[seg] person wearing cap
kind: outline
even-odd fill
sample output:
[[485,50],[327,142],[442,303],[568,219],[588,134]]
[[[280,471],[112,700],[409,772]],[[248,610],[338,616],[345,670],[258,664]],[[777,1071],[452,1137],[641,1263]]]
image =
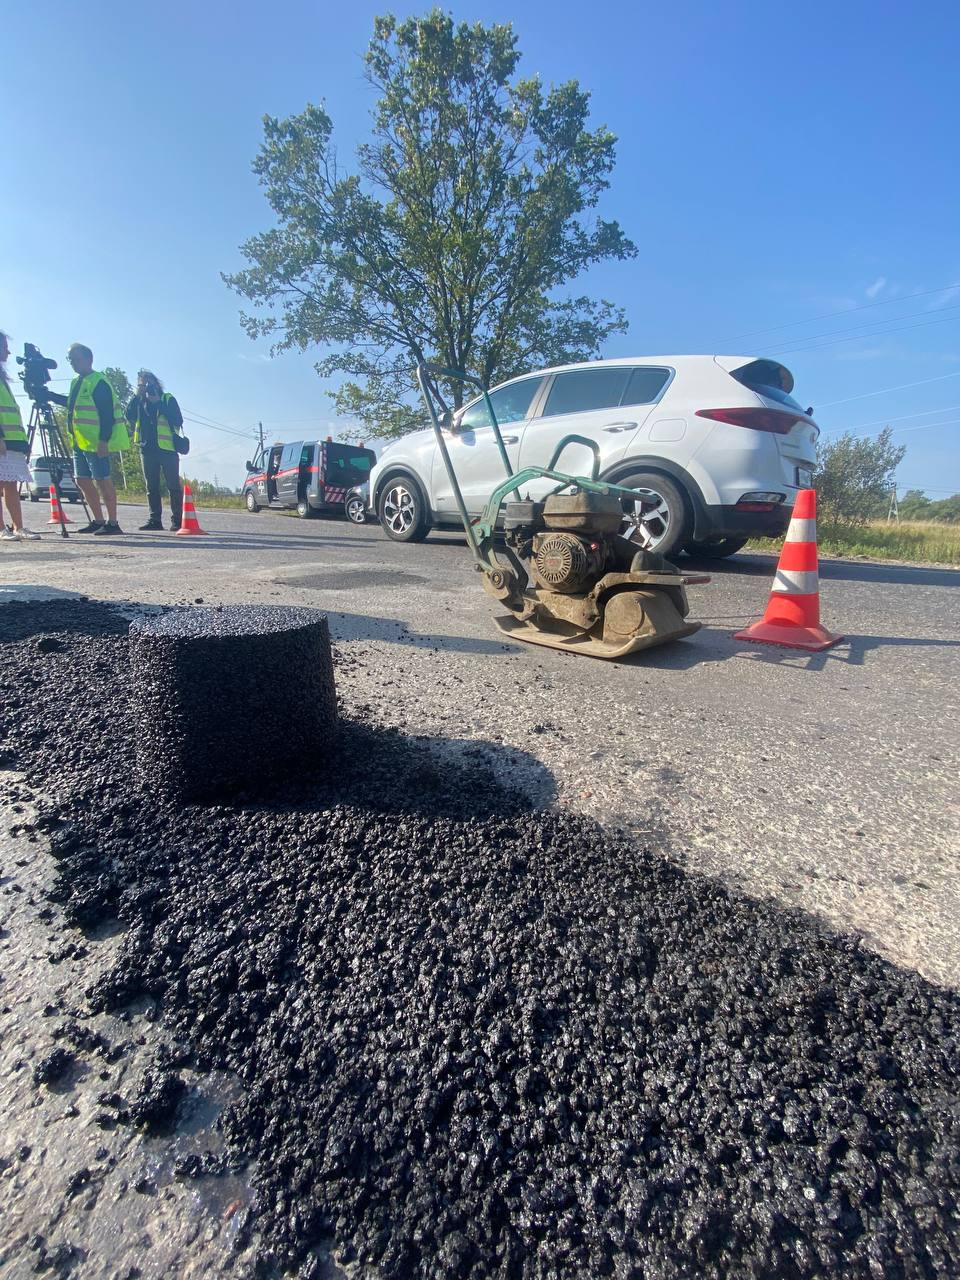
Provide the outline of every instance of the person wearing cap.
[[112,385],[103,374],[93,369],[93,354],[90,348],[75,342],[68,350],[68,360],[76,375],[67,396],[52,392],[47,392],[49,400],[67,408],[68,414],[67,430],[73,441],[75,478],[92,513],[92,520],[76,532],[81,534],[117,535],[123,532],[118,523],[116,489],[110,473],[110,454],[129,447],[129,437],[123,412]]
[[166,392],[156,375],[148,370],[141,370],[138,376],[137,393],[126,408],[126,420],[134,429],[133,441],[140,447],[149,507],[149,519],[139,528],[143,531],[162,531],[161,473],[165,479],[169,493],[171,513],[171,531],[179,531],[182,519],[182,489],[179,472],[179,452],[177,444],[183,424],[183,415],[174,396]]

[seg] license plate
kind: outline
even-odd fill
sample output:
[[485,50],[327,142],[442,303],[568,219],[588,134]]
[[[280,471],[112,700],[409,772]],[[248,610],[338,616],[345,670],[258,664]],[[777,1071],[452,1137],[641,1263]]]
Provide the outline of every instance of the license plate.
[[809,488],[813,487],[813,471],[809,468],[797,467],[797,486],[800,488]]

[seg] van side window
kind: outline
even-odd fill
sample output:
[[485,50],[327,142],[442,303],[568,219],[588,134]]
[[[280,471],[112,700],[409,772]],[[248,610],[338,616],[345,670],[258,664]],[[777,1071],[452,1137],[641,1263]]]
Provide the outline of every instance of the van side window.
[[304,444],[301,451],[300,462],[300,466],[308,466],[312,464],[314,459],[314,446],[311,444]]
[[630,374],[630,379],[620,404],[625,405],[639,405],[652,403],[656,400],[669,378],[670,371],[662,368],[647,367],[633,369]]
[[295,442],[290,444],[285,445],[280,459],[280,469],[287,469],[298,465],[302,442]]
[[[515,422],[525,418],[542,379],[538,377],[527,379],[502,387],[491,392],[489,397],[499,425]],[[460,430],[465,431],[491,425],[485,402],[482,397],[466,408],[460,418]]]
[[631,372],[630,368],[618,367],[608,367],[565,372],[555,376],[544,410],[544,417],[609,408],[618,406],[627,387]]

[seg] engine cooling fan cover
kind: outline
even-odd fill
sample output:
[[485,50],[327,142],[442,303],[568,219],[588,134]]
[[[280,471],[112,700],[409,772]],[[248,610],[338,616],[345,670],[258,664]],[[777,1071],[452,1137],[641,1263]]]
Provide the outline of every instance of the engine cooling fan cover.
[[565,532],[548,532],[538,538],[534,555],[534,563],[537,576],[546,587],[558,593],[574,593],[586,584],[591,570],[591,559],[582,540],[576,536]]

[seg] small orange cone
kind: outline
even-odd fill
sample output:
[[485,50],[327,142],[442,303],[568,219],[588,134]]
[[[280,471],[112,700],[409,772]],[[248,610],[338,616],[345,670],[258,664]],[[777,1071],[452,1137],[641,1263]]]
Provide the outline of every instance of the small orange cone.
[[734,638],[813,651],[822,651],[840,642],[844,637],[829,632],[820,625],[817,545],[816,540],[816,492],[812,489],[798,491],[796,502],[779,561],[767,607],[762,619],[737,634]]
[[189,483],[184,480],[183,489],[183,506],[181,527],[177,532],[177,536],[186,535],[184,536],[206,535],[205,531],[200,527],[195,508]]
[[55,485],[50,485],[50,499],[51,515],[48,524],[55,525],[62,525],[74,523],[63,511],[59,502],[56,492]]

